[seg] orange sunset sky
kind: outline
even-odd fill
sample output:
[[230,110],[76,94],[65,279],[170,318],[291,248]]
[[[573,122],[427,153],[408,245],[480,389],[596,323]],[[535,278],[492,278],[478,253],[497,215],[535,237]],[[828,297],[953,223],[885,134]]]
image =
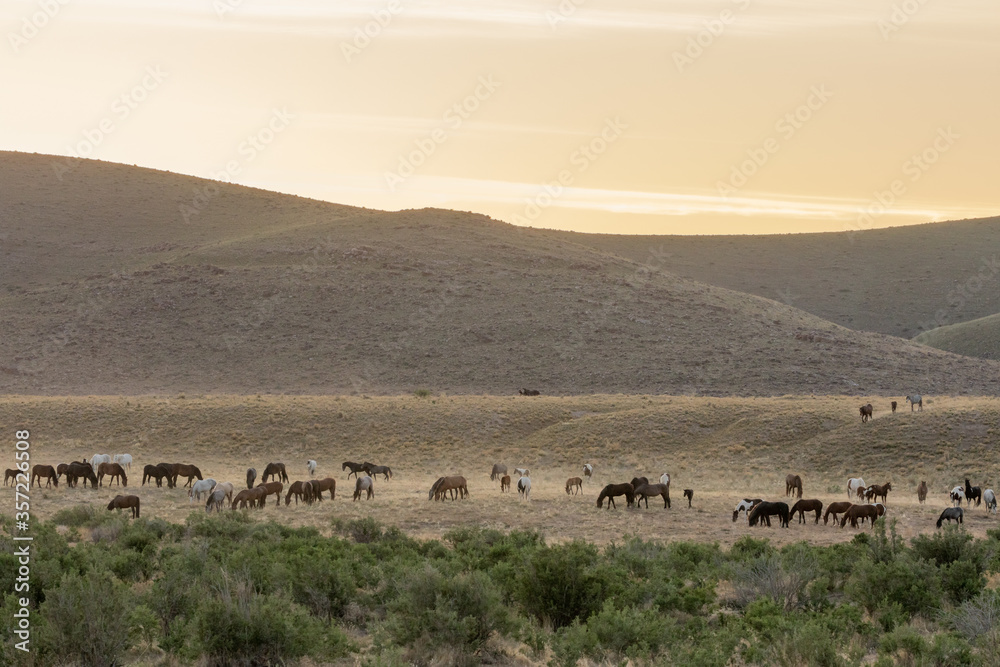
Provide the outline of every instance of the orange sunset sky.
[[219,179],[347,204],[393,210],[432,206],[474,211],[519,224],[594,232],[687,234],[835,231],[993,215],[999,212],[1000,9],[994,0],[565,0],[559,1],[259,0],[8,0],[0,4],[0,87],[0,149],[88,157]]

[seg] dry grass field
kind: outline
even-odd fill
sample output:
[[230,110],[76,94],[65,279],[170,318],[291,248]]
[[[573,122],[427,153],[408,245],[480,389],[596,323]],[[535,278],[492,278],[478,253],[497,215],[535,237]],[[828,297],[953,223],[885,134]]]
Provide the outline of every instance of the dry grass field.
[[[408,396],[372,397],[174,396],[166,397],[8,397],[0,401],[0,421],[7,429],[30,428],[32,463],[57,463],[101,453],[131,452],[134,462],[128,490],[141,496],[143,514],[179,522],[204,506],[190,504],[186,490],[139,486],[143,464],[165,462],[195,463],[208,476],[243,486],[246,468],[277,460],[287,463],[291,479],[307,479],[306,459],[319,461],[317,475],[337,478],[337,499],[312,506],[271,504],[256,515],[295,525],[314,525],[331,532],[334,520],[373,517],[419,538],[437,538],[453,527],[468,525],[537,529],[553,542],[582,538],[602,545],[634,535],[667,540],[716,541],[727,546],[750,530],[744,521],[731,522],[732,507],[743,496],[783,499],[786,472],[802,474],[806,496],[828,502],[846,499],[846,478],[861,475],[870,483],[893,482],[888,504],[903,537],[933,531],[937,514],[948,505],[946,491],[969,475],[973,483],[996,488],[994,460],[1000,399],[926,397],[924,411],[911,413],[905,403],[895,415],[889,412],[889,397],[704,398],[628,395],[573,397]],[[649,509],[596,509],[595,499],[602,485],[665,472],[672,474],[670,510],[651,502]],[[56,489],[32,490],[32,509],[42,519],[63,508],[89,503],[102,508],[120,489],[69,489],[62,484]],[[390,481],[376,480],[374,500],[352,502],[353,482],[339,466],[344,459],[388,464],[395,474]],[[753,530],[779,544],[802,540],[824,545],[850,539],[855,531],[819,524]],[[494,461],[530,469],[533,486],[530,502],[502,493],[488,475]],[[469,481],[470,499],[430,503],[426,493],[435,479],[442,474],[463,474]],[[1000,525],[998,518],[974,507],[968,510],[967,527],[977,537]],[[565,479],[580,474],[584,462],[594,463],[595,473],[580,496],[565,494]],[[862,425],[856,407],[869,400],[875,405],[875,420]],[[915,488],[924,479],[932,489],[926,506],[916,503]],[[681,498],[684,487],[696,490],[692,509]],[[13,503],[13,490],[2,492]]]

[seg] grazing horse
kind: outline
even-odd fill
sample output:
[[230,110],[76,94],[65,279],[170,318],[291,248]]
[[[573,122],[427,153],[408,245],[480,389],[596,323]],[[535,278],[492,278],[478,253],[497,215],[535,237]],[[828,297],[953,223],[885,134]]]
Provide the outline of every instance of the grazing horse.
[[913,411],[915,406],[919,406],[919,411],[922,411],[922,395],[911,395],[906,397],[906,401],[910,403],[911,407],[911,412]]
[[364,464],[349,461],[345,461],[342,465],[342,470],[346,470],[350,469],[351,472],[348,475],[348,480],[352,474],[358,477],[358,473],[364,471]]
[[863,499],[863,494],[867,487],[863,479],[864,478],[850,478],[847,483],[847,494],[849,499],[856,497],[859,499]]
[[501,492],[509,492],[511,485],[511,480],[510,476],[505,474],[501,479]]
[[222,490],[224,493],[227,499],[231,500],[233,495],[235,491],[235,487],[233,483],[229,482],[221,482],[216,485],[215,491]]
[[226,489],[218,488],[222,485],[217,485],[215,489],[209,494],[206,504],[206,513],[210,513],[214,509],[218,511],[222,510],[227,496]]
[[579,477],[571,477],[566,482],[565,490],[567,494],[571,494],[571,489],[574,495],[578,491],[582,494],[582,486],[583,480]]
[[779,526],[789,528],[790,514],[788,505],[783,502],[772,502],[764,501],[754,506],[750,511],[748,517],[748,522],[750,526],[755,526],[759,521],[763,520],[769,528],[771,525],[770,516],[778,516],[780,521]]
[[322,502],[322,496],[320,482],[317,480],[311,480],[305,483],[310,487],[310,502]]
[[963,516],[964,518],[964,510],[960,507],[951,507],[945,509],[940,516],[936,523],[936,528],[941,528],[944,520],[955,521],[960,524],[964,523]]
[[274,494],[276,497],[276,506],[280,505],[281,493],[283,490],[283,483],[276,481],[271,481],[273,482],[259,484],[256,488],[263,488],[265,492],[263,496],[260,500],[260,506],[262,507],[266,506],[267,496]]
[[529,477],[520,477],[518,483],[518,489],[519,495],[523,495],[524,499],[529,501],[529,497],[531,488],[531,481]]
[[897,408],[897,402],[895,401],[891,401],[891,409],[892,413],[895,413]]
[[73,462],[68,465],[66,472],[67,485],[71,487],[75,487],[79,478],[83,478],[85,487],[88,480],[91,484],[92,489],[97,487],[97,478],[91,465],[85,462]]
[[366,499],[370,499],[374,497],[373,486],[373,479],[369,476],[356,478],[356,484],[353,499],[355,501],[361,498],[362,492],[367,492]]
[[263,502],[267,494],[267,489],[259,485],[251,489],[243,489],[232,499],[231,506],[231,510],[236,510],[238,505],[243,508],[263,507]]
[[976,486],[976,487],[971,486],[968,478],[965,478],[965,490],[966,501],[970,506],[973,500],[975,500],[977,508],[981,504],[982,496],[981,487]]
[[786,497],[791,496],[795,497],[796,491],[798,499],[801,499],[803,494],[802,481],[800,476],[796,474],[788,474],[786,477]]
[[308,460],[306,466],[310,476],[314,475],[317,467],[317,462],[314,460]]
[[985,503],[987,512],[991,511],[996,514],[997,512],[997,501],[995,493],[992,489],[985,489],[982,494],[983,502]]
[[862,422],[864,423],[868,421],[873,418],[873,407],[871,403],[859,407],[859,409]]
[[919,487],[918,485],[917,494],[919,503],[922,504],[925,502],[927,495],[928,489],[926,481],[921,481]]
[[370,464],[366,464],[367,466],[366,471],[369,476],[375,477],[380,474],[383,475],[384,480],[387,481],[392,477],[392,472],[389,466]]
[[[454,476],[447,476],[439,478],[432,486],[429,492],[428,499],[439,500],[444,501],[445,497],[449,495],[454,499],[468,497],[467,481],[463,476],[458,475]],[[508,478],[508,490],[510,483]]]
[[138,496],[132,495],[118,495],[110,501],[107,507],[108,511],[118,509],[130,508],[132,512],[132,518],[139,518],[140,514],[140,500]]
[[161,464],[155,465],[148,464],[144,466],[144,471],[141,485],[145,485],[148,479],[155,479],[158,487],[162,487],[162,479],[166,477],[169,489],[175,487],[172,481],[171,472]]
[[314,480],[315,484],[313,485],[316,490],[316,494],[321,501],[322,497],[322,493],[325,491],[330,491],[330,498],[331,500],[335,499],[336,484],[336,480],[331,477],[330,477],[319,480]]
[[200,500],[201,494],[211,495],[211,494],[217,483],[215,479],[207,478],[194,483],[189,490],[189,503],[193,503],[195,499]]
[[635,498],[633,485],[629,483],[623,483],[619,484],[608,484],[601,491],[597,500],[597,507],[601,509],[604,499],[608,499],[607,508],[616,507],[614,500],[615,497],[624,495],[626,498],[627,506],[631,507],[634,503]]
[[839,522],[838,515],[846,512],[852,506],[852,502],[843,501],[830,503],[827,507],[823,517],[824,523],[826,526],[831,515],[835,525]]
[[112,462],[120,464],[124,468],[131,469],[132,457],[130,454],[115,454],[113,458]]
[[184,486],[186,487],[192,484],[194,479],[203,480],[202,474],[200,470],[197,466],[186,464],[174,463],[172,471],[172,480],[175,487],[179,477],[186,477],[187,481]]
[[592,477],[593,471],[593,465],[588,463],[589,464],[584,464],[583,469],[583,475],[588,478]]
[[841,520],[840,525],[842,529],[849,520],[852,528],[859,528],[858,524],[859,518],[862,522],[866,519],[870,519],[874,528],[874,523],[879,515],[878,510],[874,505],[866,504],[856,504],[848,508]]
[[[53,466],[49,465],[37,464],[32,469],[31,479],[29,484],[29,488],[37,484],[41,489],[41,479],[46,479],[46,487],[53,485],[58,488],[58,476]],[[17,471],[14,473],[16,478]]]
[[[17,476],[21,473],[19,469],[6,469],[5,472],[4,486],[8,486],[7,485],[8,480],[12,480],[10,485],[15,485]],[[56,479],[58,483],[58,477],[61,472],[58,472]],[[65,466],[67,464],[60,464],[60,467]]]
[[290,504],[292,496],[295,496],[296,506],[301,498],[304,503],[311,503],[312,486],[307,482],[301,481],[294,481],[289,487],[285,499],[286,507]]
[[645,503],[645,506],[648,510],[648,496],[661,496],[664,500],[664,508],[670,508],[669,489],[668,485],[661,484],[648,484],[648,483],[634,488],[634,492],[636,496],[636,507],[641,500]]
[[530,389],[523,388],[519,390],[519,394],[525,396],[539,396],[541,391]]
[[950,499],[956,506],[960,506],[965,499],[965,492],[964,488],[960,486],[955,486],[950,492]]
[[737,522],[736,521],[740,512],[745,512],[748,518],[750,511],[755,506],[763,501],[759,499],[744,499],[738,503],[733,512],[733,522]]
[[249,489],[253,488],[255,482],[257,477],[257,472],[255,468],[248,468],[246,474],[246,480],[247,488]]
[[493,465],[490,476],[490,481],[495,481],[503,476],[507,474],[507,466],[502,464],[497,463]]
[[798,512],[800,523],[806,523],[805,512],[815,511],[815,524],[818,524],[823,508],[823,503],[817,499],[803,500],[799,499],[792,507],[790,512],[793,517]]
[[99,463],[97,474],[99,485],[102,486],[104,477],[109,475],[109,488],[113,480],[117,478],[120,485],[127,487],[127,477],[125,472],[121,465],[117,463]]
[[891,489],[891,483],[887,482],[886,484],[882,485],[873,484],[868,487],[865,492],[865,499],[870,502],[881,497],[883,502],[887,502],[887,494]]
[[688,501],[688,505],[690,509],[692,507],[693,493],[693,489],[686,489],[683,491],[683,495]]
[[65,463],[61,463],[56,466],[57,480],[61,476],[65,474],[69,466],[70,465]]
[[266,483],[270,476],[287,484],[289,480],[286,473],[285,465],[280,462],[269,462],[265,468],[261,477],[261,482]]

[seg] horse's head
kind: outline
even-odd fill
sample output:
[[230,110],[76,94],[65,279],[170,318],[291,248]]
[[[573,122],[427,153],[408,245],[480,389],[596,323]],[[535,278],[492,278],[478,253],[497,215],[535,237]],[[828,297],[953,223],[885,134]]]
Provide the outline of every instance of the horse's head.
[[739,512],[739,510],[734,510],[733,512],[733,516],[732,518],[733,522],[736,522],[738,518]]

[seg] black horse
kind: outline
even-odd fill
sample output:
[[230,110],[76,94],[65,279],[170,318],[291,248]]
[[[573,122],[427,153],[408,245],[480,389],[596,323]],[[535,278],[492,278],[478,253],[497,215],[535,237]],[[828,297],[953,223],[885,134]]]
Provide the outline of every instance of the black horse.
[[965,494],[967,503],[971,505],[972,500],[975,500],[977,508],[981,504],[982,496],[981,488],[977,486],[974,487],[970,485],[970,480],[965,477]]
[[352,474],[356,477],[358,476],[358,473],[365,471],[365,463],[358,463],[349,461],[345,461],[342,465],[342,470],[346,470],[350,469],[351,472],[348,475],[348,480]]
[[789,527],[790,515],[789,506],[783,502],[771,502],[765,501],[758,504],[750,511],[749,520],[749,525],[753,526],[762,520],[770,527],[770,516],[778,516],[782,527]]

